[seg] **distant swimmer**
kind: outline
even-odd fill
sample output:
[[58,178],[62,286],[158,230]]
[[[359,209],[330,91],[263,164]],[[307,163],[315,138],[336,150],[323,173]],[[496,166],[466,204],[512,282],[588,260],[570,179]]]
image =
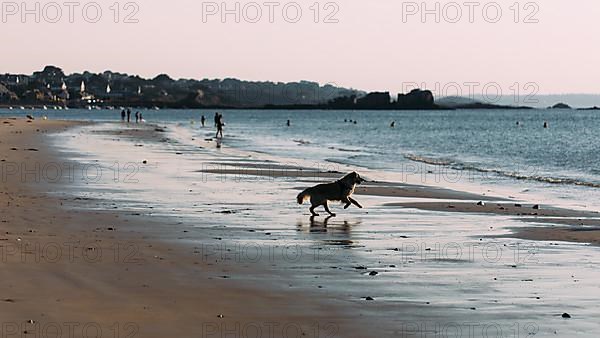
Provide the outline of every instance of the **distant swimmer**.
[[287,126],[290,127],[291,126],[291,122],[288,118],[287,122]]
[[394,128],[395,126],[395,121],[392,121],[390,125],[391,128]]
[[516,125],[519,126],[520,124],[519,120],[518,122],[517,120]]
[[548,128],[549,126],[547,121],[545,121],[544,124],[544,128]]
[[356,119],[355,121],[353,121],[354,124],[358,124],[357,123]]
[[349,121],[346,119],[344,119],[344,122],[347,123]]

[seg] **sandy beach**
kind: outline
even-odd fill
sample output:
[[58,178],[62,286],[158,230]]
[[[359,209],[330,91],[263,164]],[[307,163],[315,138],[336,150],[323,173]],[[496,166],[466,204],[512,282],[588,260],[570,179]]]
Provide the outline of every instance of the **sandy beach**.
[[[238,281],[226,279],[225,274],[233,277],[249,273],[240,265],[223,261],[215,266],[199,255],[193,247],[168,242],[186,236],[187,230],[171,231],[172,220],[141,216],[121,211],[92,211],[94,200],[68,199],[52,196],[49,192],[69,182],[50,183],[28,176],[21,179],[21,169],[12,174],[6,171],[6,165],[15,163],[32,169],[37,164],[60,163],[54,151],[46,145],[46,135],[64,130],[79,123],[56,121],[39,121],[11,120],[1,120],[0,142],[4,179],[0,202],[2,206],[2,267],[1,272],[3,293],[0,314],[3,319],[3,333],[8,335],[31,335],[59,329],[64,333],[71,329],[75,337],[94,336],[94,332],[102,332],[102,336],[153,337],[219,337],[223,329],[241,334],[242,330],[271,330],[280,336],[283,329],[304,332],[308,334],[335,332],[347,336],[365,329],[354,321],[356,314],[348,313],[333,300],[288,290],[287,286],[257,284],[250,280]],[[262,274],[253,265],[251,273]],[[208,243],[211,234],[203,234]]]
[[[0,159],[3,163],[1,232],[3,301],[0,310],[6,332],[31,334],[57,326],[81,336],[99,329],[105,334],[133,337],[176,337],[267,336],[268,331],[279,337],[405,337],[439,333],[454,323],[478,323],[477,328],[501,327],[506,335],[517,324],[520,338],[534,331],[544,336],[572,331],[582,336],[594,325],[595,309],[584,309],[582,300],[545,287],[569,289],[573,284],[594,290],[593,258],[576,269],[564,252],[580,250],[589,258],[588,243],[600,244],[598,212],[562,209],[544,205],[542,201],[514,201],[506,196],[494,197],[437,187],[412,185],[400,182],[370,182],[356,190],[366,209],[351,209],[338,218],[308,218],[308,207],[295,205],[294,197],[301,188],[340,177],[341,172],[331,172],[273,162],[216,149],[211,141],[195,140],[194,147],[176,142],[163,127],[150,125],[129,127],[118,124],[93,124],[76,122],[10,119],[0,121]],[[138,183],[127,186],[105,179],[81,183],[79,175],[54,175],[56,164],[87,162],[105,167],[124,158],[137,163]],[[517,253],[521,246],[534,247],[536,252],[525,251],[526,259],[506,255],[496,260],[447,254],[448,245],[474,248],[482,242]],[[58,140],[74,139],[79,146],[97,145],[94,153],[80,153],[55,145]],[[571,322],[560,317],[564,312],[576,312]],[[173,185],[170,176],[178,177],[182,186]],[[157,205],[135,200],[146,196]]]

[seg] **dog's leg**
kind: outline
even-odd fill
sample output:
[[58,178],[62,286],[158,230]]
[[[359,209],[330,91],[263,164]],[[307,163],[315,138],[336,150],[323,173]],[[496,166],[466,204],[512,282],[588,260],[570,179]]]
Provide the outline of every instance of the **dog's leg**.
[[351,202],[346,198],[341,200],[343,201],[341,202],[346,203],[344,207],[344,209],[347,209],[351,204]]
[[350,197],[348,197],[349,201],[353,204],[357,206],[357,207],[362,209],[363,208],[362,205],[360,205],[357,201]]
[[325,202],[324,205],[324,207],[327,213],[328,212],[332,217],[336,216],[336,214],[331,212],[328,206],[328,202]]
[[342,202],[347,204],[345,206],[344,204],[344,209],[348,209],[348,207],[349,207],[351,203],[348,199],[348,197],[344,197],[343,199],[342,197]]
[[312,206],[311,206],[309,210],[310,210],[311,214],[314,216],[319,216],[319,214],[317,214],[314,210],[317,206],[318,208],[318,205],[314,205]]

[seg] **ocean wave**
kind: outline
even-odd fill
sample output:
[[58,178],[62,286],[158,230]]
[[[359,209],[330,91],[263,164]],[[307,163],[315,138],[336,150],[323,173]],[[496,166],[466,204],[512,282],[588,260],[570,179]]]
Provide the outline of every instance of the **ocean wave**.
[[349,152],[358,153],[363,151],[359,149],[354,149],[340,148],[332,146],[328,147],[328,149],[332,150],[336,150],[342,152]]
[[425,157],[412,154],[408,154],[404,156],[405,158],[413,161],[438,166],[446,166],[451,165],[454,163],[452,161],[444,159],[438,159]]
[[564,177],[547,176],[538,174],[527,174],[519,172],[488,168],[483,167],[471,164],[461,163],[460,162],[446,159],[431,158],[411,154],[403,156],[407,159],[431,165],[448,167],[455,170],[473,171],[486,174],[494,174],[499,176],[518,180],[533,181],[544,183],[553,184],[582,186],[596,188],[600,188],[600,183],[579,179]]
[[596,188],[600,188],[600,183],[597,183],[578,179],[568,178],[563,178],[546,176],[536,175],[525,175],[517,173],[507,172],[498,170],[494,170],[493,172],[500,175],[513,178],[519,180],[523,180],[536,181],[544,183],[554,184],[571,185],[582,186]]
[[300,140],[292,140],[295,142],[299,144],[300,145],[306,145],[311,144],[311,142],[306,140],[298,139]]
[[340,159],[332,158],[326,158],[325,161],[326,162],[337,164],[348,165],[356,165],[356,163],[352,161],[349,160],[352,158],[348,158],[344,160]]

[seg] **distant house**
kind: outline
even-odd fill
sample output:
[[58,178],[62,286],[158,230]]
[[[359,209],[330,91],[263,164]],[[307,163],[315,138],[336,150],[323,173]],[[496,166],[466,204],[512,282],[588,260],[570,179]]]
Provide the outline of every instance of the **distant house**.
[[79,90],[79,100],[81,101],[85,101],[85,103],[94,103],[95,101],[95,97],[94,95],[87,92],[86,90],[86,86],[84,81],[81,81],[80,87]]
[[68,91],[68,88],[66,84],[62,79],[60,83],[48,84],[47,87],[51,93],[52,101],[63,102],[64,102],[70,99],[70,95]]

